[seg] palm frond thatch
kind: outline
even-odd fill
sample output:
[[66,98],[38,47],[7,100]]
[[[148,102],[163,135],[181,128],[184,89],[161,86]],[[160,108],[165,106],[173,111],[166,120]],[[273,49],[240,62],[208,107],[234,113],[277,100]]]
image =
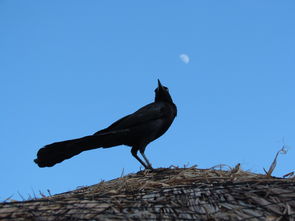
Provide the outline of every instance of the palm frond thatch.
[[186,168],[160,168],[153,171],[142,171],[88,187],[84,187],[73,191],[34,200],[5,203],[0,204],[0,220],[127,220],[295,220],[295,178],[282,179],[243,171],[238,166],[230,171],[211,169],[198,169],[194,167]]

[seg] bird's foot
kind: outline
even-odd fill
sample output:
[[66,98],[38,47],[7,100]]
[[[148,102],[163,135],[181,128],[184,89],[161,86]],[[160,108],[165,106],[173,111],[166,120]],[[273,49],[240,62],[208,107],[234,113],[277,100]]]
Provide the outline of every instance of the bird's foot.
[[150,164],[144,169],[152,171],[154,170],[152,166]]

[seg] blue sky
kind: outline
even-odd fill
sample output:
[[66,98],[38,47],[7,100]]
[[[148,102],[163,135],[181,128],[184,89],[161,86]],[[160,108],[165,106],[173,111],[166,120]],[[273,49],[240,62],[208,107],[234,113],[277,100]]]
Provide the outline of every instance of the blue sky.
[[[125,174],[139,171],[140,164],[131,156],[129,147],[121,146],[109,149],[99,149],[86,152],[51,168],[39,168],[32,162],[39,148],[49,143],[88,135],[106,127],[114,121],[153,101],[158,78],[168,87],[178,108],[178,115],[168,132],[147,147],[146,153],[154,167],[182,166],[187,164],[207,168],[220,164],[234,166],[240,162],[243,169],[259,173],[270,166],[276,152],[285,144],[288,148],[288,154],[280,155],[274,175],[281,176],[294,170],[295,142],[294,132],[295,114],[294,96],[295,92],[295,1],[238,1],[167,1],[74,1],[21,1],[1,0],[0,5],[0,90],[1,95],[0,158],[1,176],[0,201],[9,197],[20,199],[18,192],[25,198],[40,191],[46,194],[48,189],[53,194],[75,189],[79,186],[89,185],[120,176],[123,170]],[[180,53],[190,56],[190,62],[186,65],[179,57]]]

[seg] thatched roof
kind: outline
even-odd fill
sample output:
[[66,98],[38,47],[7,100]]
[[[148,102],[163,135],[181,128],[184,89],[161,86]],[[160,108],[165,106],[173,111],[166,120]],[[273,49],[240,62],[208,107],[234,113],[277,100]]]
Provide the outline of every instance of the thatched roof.
[[240,170],[238,166],[232,170],[226,171],[210,169],[200,169],[192,168],[162,168],[151,171],[142,171],[88,187],[84,187],[73,191],[34,200],[4,203],[0,204],[0,220],[126,220],[295,220],[295,178],[285,179],[250,173]]

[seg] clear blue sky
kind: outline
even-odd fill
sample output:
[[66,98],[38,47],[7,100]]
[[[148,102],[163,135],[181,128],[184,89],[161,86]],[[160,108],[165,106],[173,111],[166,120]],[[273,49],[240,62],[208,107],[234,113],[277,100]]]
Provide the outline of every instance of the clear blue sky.
[[[275,154],[284,143],[289,147],[288,155],[280,155],[274,175],[281,176],[294,170],[295,144],[294,130],[295,116],[295,1],[234,0],[230,1],[180,1],[173,0],[153,1],[78,1],[74,0],[54,1],[27,1],[1,0],[0,5],[0,92],[1,96],[0,157],[1,176],[0,201],[8,197],[19,199],[18,192],[25,197],[35,192],[50,190],[52,194],[72,190],[79,186],[89,185],[121,176],[123,168],[125,174],[139,171],[140,164],[131,156],[129,147],[121,146],[110,149],[99,149],[83,153],[51,168],[39,168],[32,162],[39,148],[52,142],[79,137],[94,133],[120,118],[153,101],[158,78],[168,87],[178,108],[178,116],[166,134],[148,146],[146,153],[154,167],[182,166],[188,163],[192,165],[196,164],[201,168],[207,168],[220,164],[235,165],[240,162],[244,169],[260,173],[271,164]],[[179,54],[187,54],[191,61],[187,64],[180,60]]]

